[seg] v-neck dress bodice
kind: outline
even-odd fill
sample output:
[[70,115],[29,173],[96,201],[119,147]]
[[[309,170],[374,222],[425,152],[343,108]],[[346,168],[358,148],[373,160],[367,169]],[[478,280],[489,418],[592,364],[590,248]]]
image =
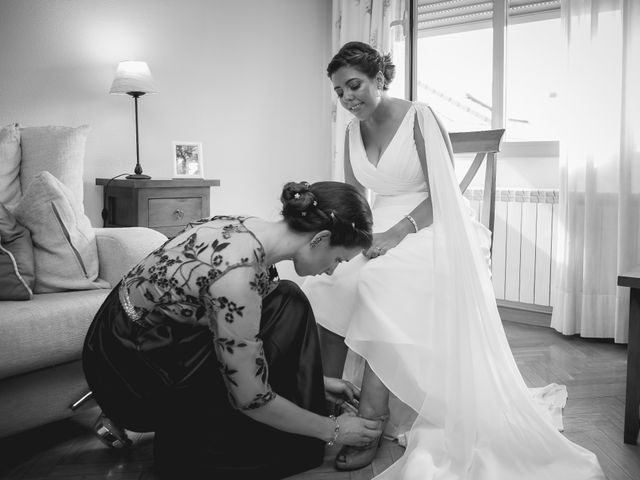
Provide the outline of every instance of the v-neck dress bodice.
[[355,177],[361,184],[372,192],[372,206],[374,217],[374,231],[378,232],[386,230],[406,215],[428,196],[428,189],[419,159],[414,139],[415,108],[411,106],[405,115],[398,128],[387,147],[382,153],[377,165],[373,165],[368,158],[362,138],[360,122],[355,118],[348,126],[350,160]]
[[398,128],[387,147],[382,153],[377,165],[373,165],[368,158],[362,136],[360,123],[356,118],[351,122],[348,128],[351,164],[356,177],[361,184],[379,195],[400,195],[408,193],[426,192],[428,190],[418,157],[413,136],[413,129],[416,109],[412,106],[405,115]]

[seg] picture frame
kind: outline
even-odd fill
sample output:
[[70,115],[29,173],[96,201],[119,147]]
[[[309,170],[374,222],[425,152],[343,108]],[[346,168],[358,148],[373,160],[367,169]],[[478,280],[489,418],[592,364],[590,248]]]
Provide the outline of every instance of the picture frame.
[[202,142],[178,141],[172,141],[173,174],[173,178],[204,178],[203,167],[203,153]]

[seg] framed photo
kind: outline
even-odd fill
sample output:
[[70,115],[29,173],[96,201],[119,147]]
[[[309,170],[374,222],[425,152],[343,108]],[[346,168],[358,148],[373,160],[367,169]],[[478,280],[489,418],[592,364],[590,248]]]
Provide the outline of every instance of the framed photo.
[[203,159],[202,142],[173,141],[172,143],[173,149],[173,178],[203,178]]

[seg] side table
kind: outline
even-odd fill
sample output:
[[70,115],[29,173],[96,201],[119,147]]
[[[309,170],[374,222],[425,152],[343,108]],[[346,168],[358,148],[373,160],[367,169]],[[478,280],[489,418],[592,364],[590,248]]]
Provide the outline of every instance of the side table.
[[618,286],[630,287],[630,299],[629,322],[627,354],[627,370],[624,429],[624,443],[631,444],[637,444],[640,427],[640,308],[640,265],[628,272],[618,277]]
[[190,222],[209,216],[210,210],[210,187],[220,186],[220,180],[192,178],[186,179],[152,179],[148,180],[96,178],[96,184],[104,188],[104,207],[106,211],[105,227],[121,227],[142,226],[152,228],[170,237],[175,236]]

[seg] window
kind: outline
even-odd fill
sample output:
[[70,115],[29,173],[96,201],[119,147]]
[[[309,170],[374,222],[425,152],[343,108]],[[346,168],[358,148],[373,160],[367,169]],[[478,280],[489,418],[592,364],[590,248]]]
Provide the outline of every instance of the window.
[[[396,75],[394,80],[389,87],[389,94],[394,97],[401,98],[408,98],[410,97],[407,79],[411,77],[407,75],[408,70],[407,59],[408,44],[406,36],[407,31],[405,22],[401,21],[394,21],[391,25],[391,52],[393,61],[396,67]],[[400,8],[405,8],[400,3]]]
[[[560,0],[405,0],[413,26],[413,42],[406,42],[411,52],[413,69],[407,68],[407,76],[412,79],[409,97],[431,104],[441,117],[450,131],[474,130],[506,127],[505,148],[511,142],[511,152],[515,154],[513,146],[525,148],[528,155],[535,154],[536,145],[541,145],[539,155],[548,155],[552,143],[557,147],[559,125],[558,94],[562,48],[562,30],[560,20]],[[395,42],[394,60],[399,57],[401,43]]]
[[507,30],[507,44],[505,68],[506,112],[505,141],[558,141],[561,114],[558,105],[558,92],[560,77],[562,47],[562,29],[558,11],[556,16],[532,15],[517,17],[510,14]]
[[490,27],[459,30],[454,32],[441,32],[437,34],[419,35],[417,45],[417,87],[416,96],[418,100],[430,104],[439,115],[450,131],[479,130],[491,128],[492,62],[492,33]]

